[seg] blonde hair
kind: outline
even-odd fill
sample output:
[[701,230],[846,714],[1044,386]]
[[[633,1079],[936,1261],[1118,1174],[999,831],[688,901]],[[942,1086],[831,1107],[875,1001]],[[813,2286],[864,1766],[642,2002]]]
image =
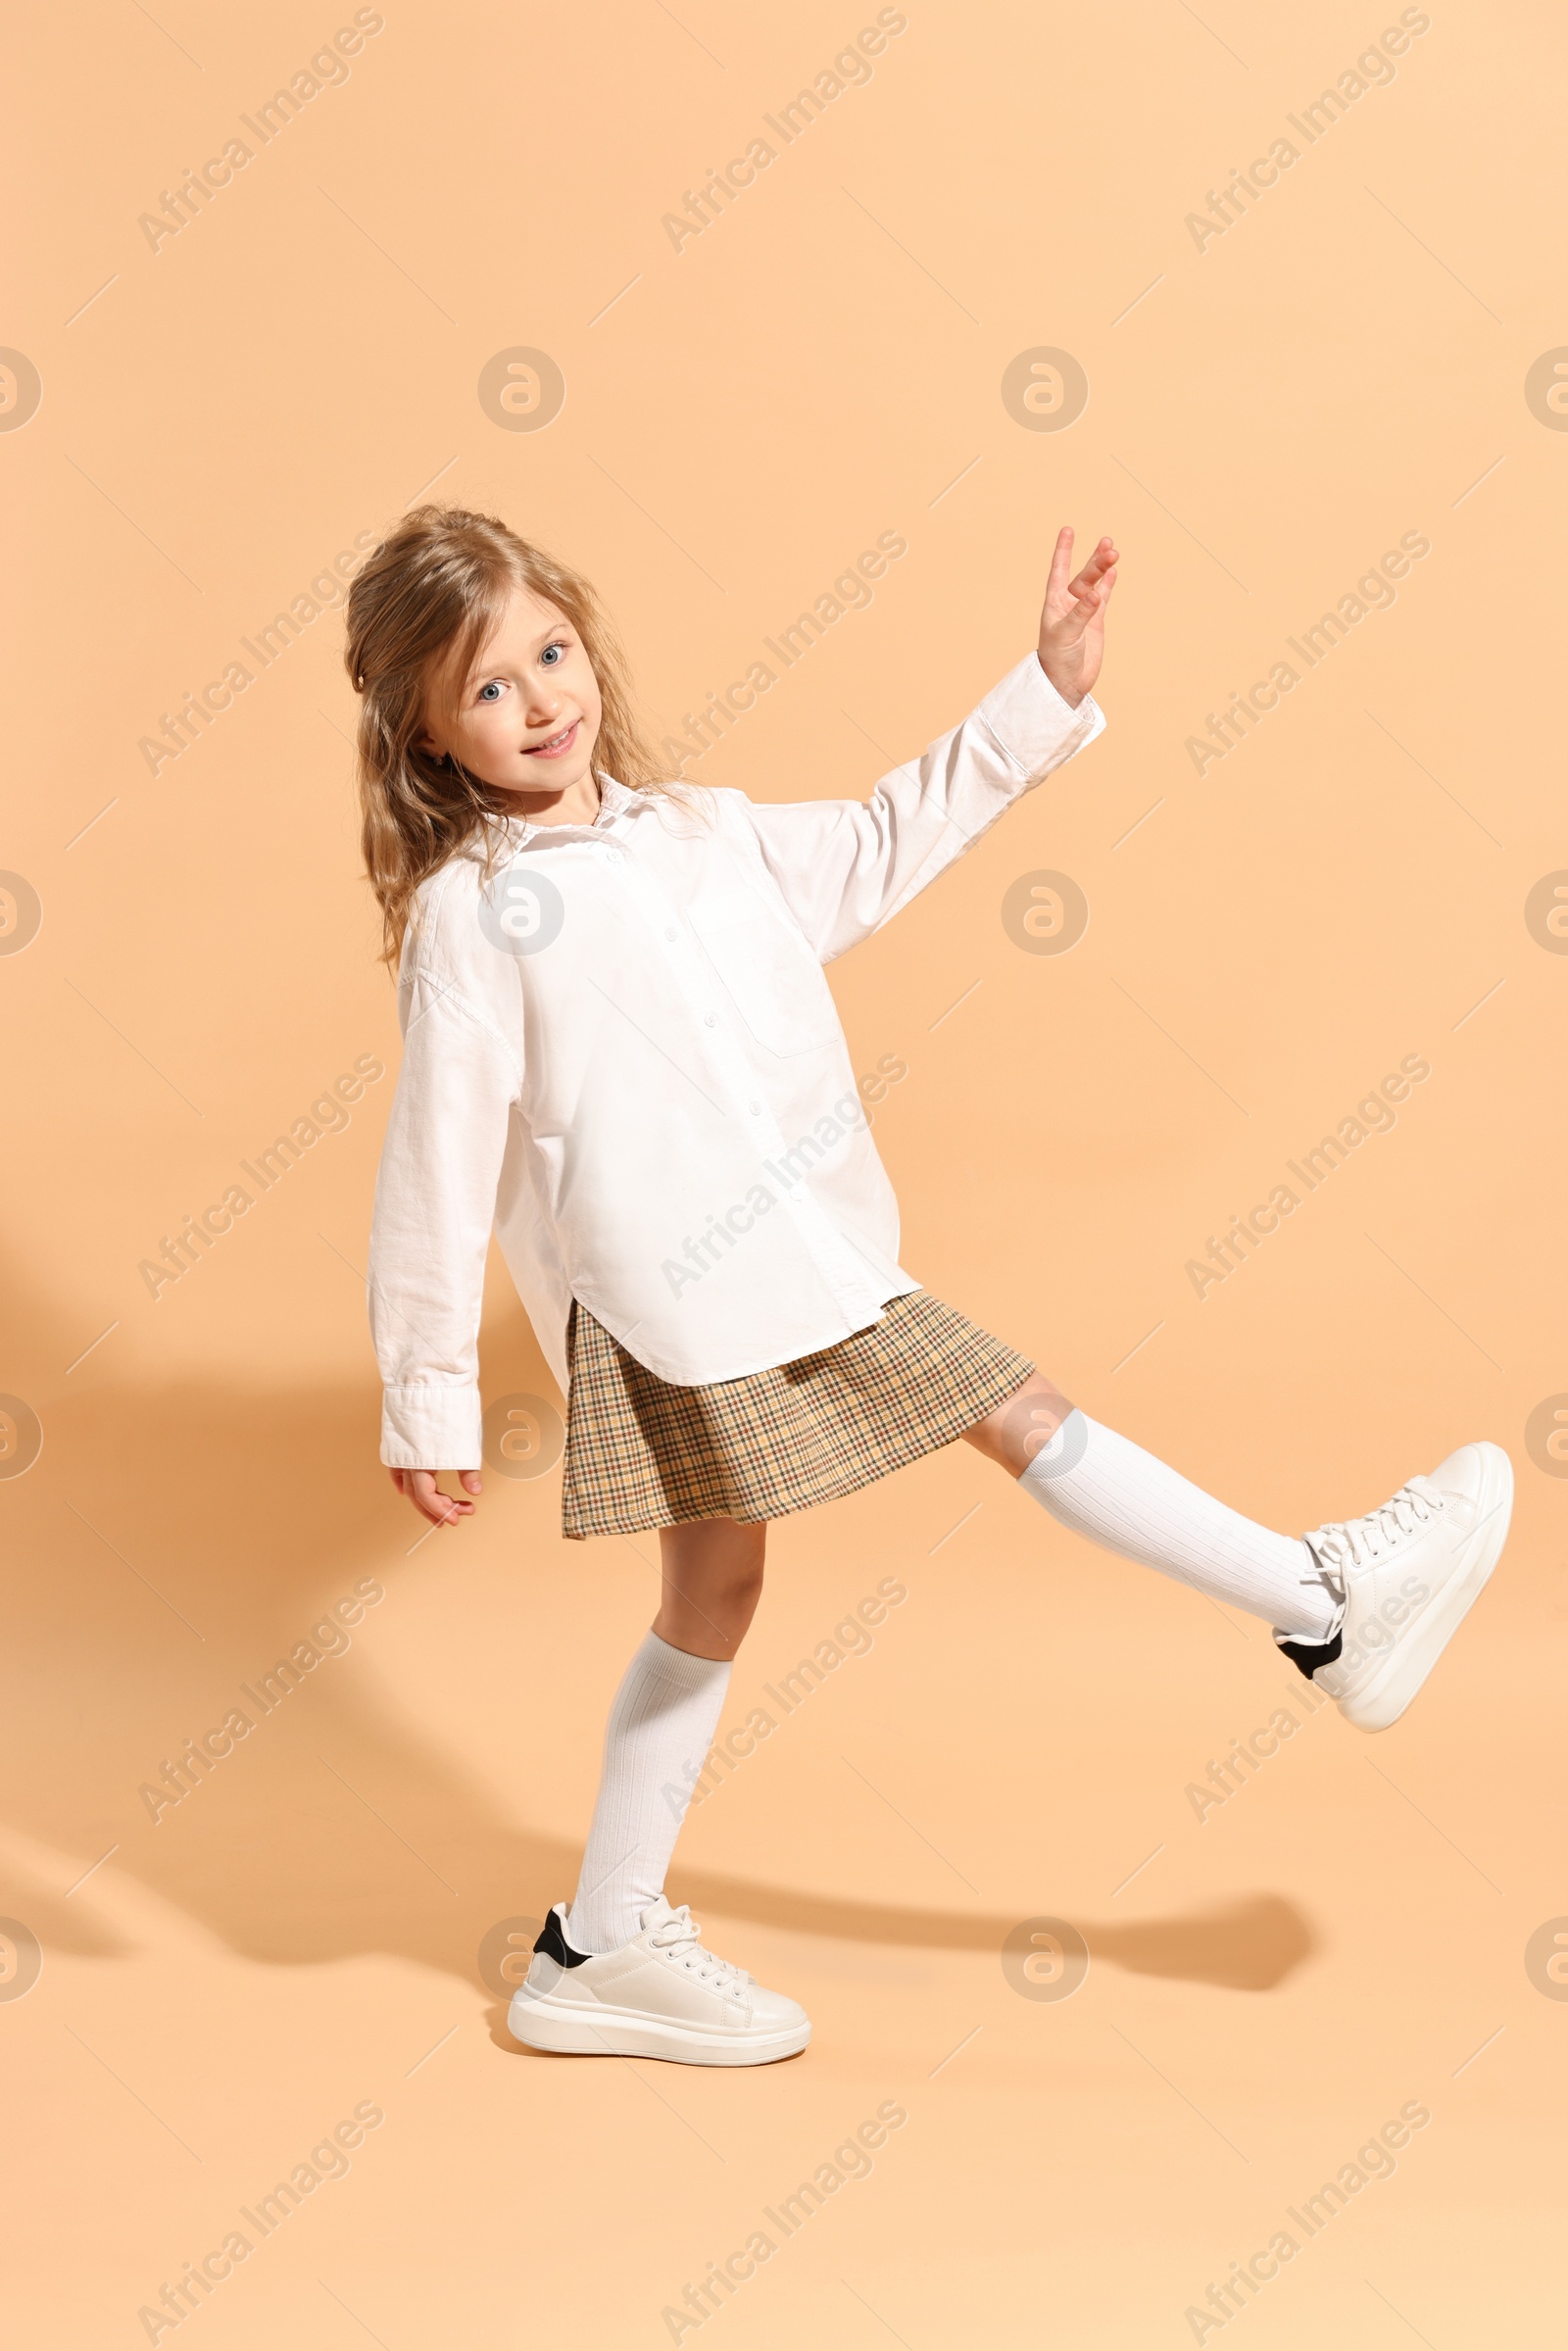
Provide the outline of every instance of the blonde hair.
[[383,959],[396,965],[419,884],[466,845],[487,835],[487,863],[504,837],[494,821],[513,807],[511,796],[421,749],[426,695],[437,678],[465,679],[515,588],[525,589],[563,613],[581,639],[600,689],[603,712],[593,762],[630,790],[657,793],[668,789],[636,715],[624,657],[590,584],[565,564],[523,539],[496,517],[431,505],[414,509],[371,554],[348,591],[345,663],[362,705],[358,734],[358,776],[365,867],[383,913]]

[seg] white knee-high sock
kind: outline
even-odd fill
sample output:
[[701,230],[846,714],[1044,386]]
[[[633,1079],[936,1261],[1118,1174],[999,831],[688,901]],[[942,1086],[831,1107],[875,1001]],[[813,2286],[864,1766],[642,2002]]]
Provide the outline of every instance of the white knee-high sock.
[[573,1949],[594,1955],[613,1951],[640,1933],[642,1911],[662,1893],[664,1877],[695,1783],[700,1777],[716,1729],[731,1671],[729,1662],[707,1659],[674,1647],[650,1631],[634,1655],[609,1713],[601,1782],[576,1893],[567,1918],[566,1938]]
[[1263,1618],[1274,1628],[1306,1642],[1330,1641],[1341,1614],[1339,1598],[1324,1584],[1317,1562],[1304,1541],[1275,1534],[1214,1499],[1135,1444],[1074,1409],[1018,1480],[1059,1522],[1105,1547]]

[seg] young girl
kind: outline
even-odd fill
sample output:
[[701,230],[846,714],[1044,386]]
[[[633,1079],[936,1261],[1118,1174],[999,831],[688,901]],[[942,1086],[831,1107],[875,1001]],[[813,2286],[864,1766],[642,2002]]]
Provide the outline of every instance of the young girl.
[[1028,1359],[931,1296],[898,1262],[898,1207],[869,1135],[823,964],[874,933],[1104,724],[1092,698],[1118,557],[1107,538],[1070,579],[1071,530],[1057,536],[1037,642],[961,723],[858,802],[755,803],[744,792],[664,781],[636,723],[622,661],[587,583],[493,518],[426,506],[410,514],[371,556],[349,595],[347,663],[358,694],[365,855],[397,968],[405,1053],[377,1180],[368,1290],[385,1397],[381,1454],[399,1491],[433,1524],[460,1524],[481,1491],[477,1329],[492,1228],[567,1403],[563,1510],[566,1537],[661,1531],[662,1601],[611,1708],[601,1786],[574,1900],[554,1906],[509,2016],[516,2039],[541,2049],[743,2066],[799,2052],[811,2029],[798,2004],[710,1953],[662,1889],[685,1801],[713,1741],[734,1654],[759,1603],[767,1521],[851,1492],[961,1436],[1076,1533],[1269,1622],[1280,1648],[1363,1730],[1386,1728],[1405,1709],[1494,1568],[1509,1522],[1512,1470],[1496,1445],[1467,1445],[1369,1515],[1294,1540],[1245,1519],[1073,1405]]

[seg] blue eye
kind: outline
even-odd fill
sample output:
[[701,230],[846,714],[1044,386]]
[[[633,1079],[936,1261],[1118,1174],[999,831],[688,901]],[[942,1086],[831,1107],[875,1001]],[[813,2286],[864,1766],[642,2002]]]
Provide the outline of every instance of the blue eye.
[[477,698],[481,703],[499,699],[503,690],[501,681],[493,680],[487,682],[479,691]]
[[[541,657],[541,663],[548,661],[553,654],[564,658],[566,649],[564,644],[557,643],[546,647]],[[550,665],[559,665],[559,662],[551,662]]]

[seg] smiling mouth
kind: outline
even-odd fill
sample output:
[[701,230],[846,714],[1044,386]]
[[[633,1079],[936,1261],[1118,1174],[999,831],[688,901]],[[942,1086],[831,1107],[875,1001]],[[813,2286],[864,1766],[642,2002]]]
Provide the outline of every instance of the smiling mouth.
[[571,746],[581,719],[577,719],[560,733],[540,744],[527,749],[522,756],[537,758],[552,758],[559,757]]

